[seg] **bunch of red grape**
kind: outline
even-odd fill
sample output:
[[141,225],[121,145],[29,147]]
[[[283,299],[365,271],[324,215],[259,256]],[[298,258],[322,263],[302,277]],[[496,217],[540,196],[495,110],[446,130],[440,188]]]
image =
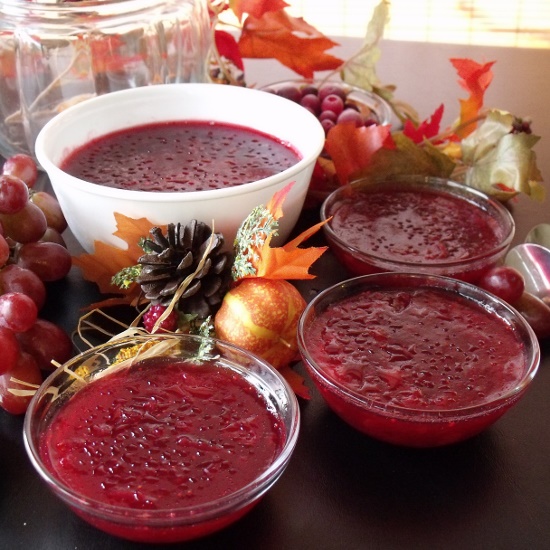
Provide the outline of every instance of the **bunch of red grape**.
[[270,92],[300,104],[311,112],[318,118],[327,134],[331,128],[340,123],[351,122],[357,127],[368,126],[381,123],[378,116],[371,108],[354,96],[350,91],[352,89],[343,84],[327,82],[320,85],[291,83],[265,88]]
[[0,407],[13,414],[21,414],[25,412],[30,400],[29,395],[17,395],[18,391],[32,389],[19,382],[39,385],[42,381],[42,370],[52,370],[52,360],[62,363],[72,356],[72,343],[67,334],[56,325],[38,316],[47,296],[47,283],[61,279],[67,275],[73,262],[61,235],[66,227],[66,222],[56,198],[47,192],[32,189],[39,177],[35,161],[28,155],[18,154],[10,157],[5,161],[0,179]]

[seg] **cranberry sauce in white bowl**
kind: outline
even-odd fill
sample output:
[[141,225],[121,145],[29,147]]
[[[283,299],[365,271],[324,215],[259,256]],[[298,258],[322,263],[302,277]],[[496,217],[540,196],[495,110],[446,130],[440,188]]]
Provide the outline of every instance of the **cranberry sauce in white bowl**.
[[[304,108],[285,99],[253,89],[217,84],[192,84],[159,85],[115,92],[85,101],[62,112],[44,126],[36,141],[36,154],[41,166],[47,173],[73,234],[86,251],[93,252],[95,240],[118,246],[125,246],[122,240],[112,234],[117,230],[114,214],[119,213],[134,219],[147,218],[152,224],[183,223],[196,219],[212,226],[215,231],[223,233],[227,247],[231,246],[238,227],[254,207],[267,203],[275,192],[294,182],[284,204],[284,215],[280,222],[279,241],[283,241],[295,225],[303,205],[315,162],[324,145],[324,132],[318,120]],[[179,123],[209,123],[223,127],[239,127],[283,144],[295,155],[295,162],[285,168],[276,166],[270,175],[263,174],[246,183],[202,190],[169,191],[128,189],[108,186],[71,175],[64,167],[71,156],[112,134],[142,127],[157,127],[162,124],[170,125]],[[96,158],[98,173],[102,168],[100,154]]]

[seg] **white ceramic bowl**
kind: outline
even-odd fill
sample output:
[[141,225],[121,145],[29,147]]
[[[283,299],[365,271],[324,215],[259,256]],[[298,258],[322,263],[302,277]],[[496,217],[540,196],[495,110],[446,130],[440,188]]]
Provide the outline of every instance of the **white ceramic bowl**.
[[[183,223],[196,219],[214,226],[214,231],[223,233],[227,247],[231,247],[238,227],[254,207],[268,202],[275,192],[283,188],[290,182],[295,182],[283,205],[284,217],[280,220],[279,241],[284,240],[293,228],[301,212],[316,159],[324,146],[324,132],[318,120],[304,108],[283,98],[257,90],[227,85],[191,83],[158,85],[118,91],[85,101],[62,112],[46,124],[39,134],[35,146],[38,161],[49,177],[71,231],[85,250],[91,253],[97,240],[116,246],[124,246],[123,241],[112,234],[116,231],[115,212],[137,219],[145,217],[154,224]],[[92,140],[115,131],[152,123],[184,120],[212,121],[240,125],[272,136],[294,147],[302,158],[294,166],[267,178],[233,187],[203,191],[181,192],[149,192],[117,189],[88,182],[72,176],[60,169],[61,162],[74,150]]]

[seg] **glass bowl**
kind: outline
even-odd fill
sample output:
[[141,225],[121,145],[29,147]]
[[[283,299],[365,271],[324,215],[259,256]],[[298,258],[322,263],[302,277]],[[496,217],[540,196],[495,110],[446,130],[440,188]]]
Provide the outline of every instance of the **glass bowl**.
[[371,437],[393,444],[414,447],[433,447],[451,444],[467,439],[485,430],[522,398],[536,374],[540,359],[539,344],[533,331],[521,315],[507,304],[476,286],[451,278],[408,273],[383,273],[357,277],[338,284],[322,292],[311,301],[302,315],[298,328],[298,345],[307,370],[326,403],[348,424]]
[[[325,81],[308,79],[295,79],[271,83],[261,87],[260,89],[291,100],[300,104],[304,96],[310,94],[323,96],[322,87],[334,87],[345,94],[344,106],[358,111],[362,116],[365,123],[370,124],[374,123],[384,125],[390,124],[392,120],[392,110],[390,105],[380,96],[374,93],[346,83],[340,80],[330,79]],[[320,105],[313,109],[307,106],[315,115],[320,116],[322,113]]]
[[475,282],[489,269],[503,260],[515,233],[514,218],[503,204],[475,189],[447,179],[412,175],[400,175],[389,179],[375,180],[357,180],[334,191],[321,205],[321,220],[331,219],[323,227],[328,244],[342,264],[355,276],[388,271],[411,271],[457,278],[469,282]]
[[181,82],[204,82],[208,80],[208,60],[211,43],[210,20],[206,0],[106,0],[51,2],[44,0],[7,0],[2,2],[0,23],[0,154],[6,157],[16,153],[34,154],[34,141],[44,124],[67,106],[91,97],[118,90],[153,84]]
[[233,523],[249,511],[280,477],[288,464],[296,444],[299,430],[299,409],[295,395],[281,375],[267,363],[244,350],[220,341],[196,336],[168,335],[126,337],[106,343],[77,356],[51,374],[32,399],[24,422],[24,441],[32,463],[49,488],[77,514],[95,527],[116,536],[136,541],[162,543],[189,540],[209,534]]

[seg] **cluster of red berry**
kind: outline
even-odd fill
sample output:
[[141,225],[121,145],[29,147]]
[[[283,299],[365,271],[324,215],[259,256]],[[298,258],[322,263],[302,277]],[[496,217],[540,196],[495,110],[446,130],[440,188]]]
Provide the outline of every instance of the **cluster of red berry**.
[[57,325],[39,317],[47,296],[47,283],[66,277],[73,262],[61,235],[66,227],[66,222],[56,198],[47,192],[33,189],[38,178],[38,170],[35,162],[29,155],[17,154],[6,159],[0,175],[0,351],[0,407],[13,414],[21,414],[25,412],[30,400],[30,396],[18,395],[18,390],[27,390],[31,387],[24,384],[41,384],[42,370],[52,370],[52,361],[65,362],[72,354],[72,343],[67,334]]

